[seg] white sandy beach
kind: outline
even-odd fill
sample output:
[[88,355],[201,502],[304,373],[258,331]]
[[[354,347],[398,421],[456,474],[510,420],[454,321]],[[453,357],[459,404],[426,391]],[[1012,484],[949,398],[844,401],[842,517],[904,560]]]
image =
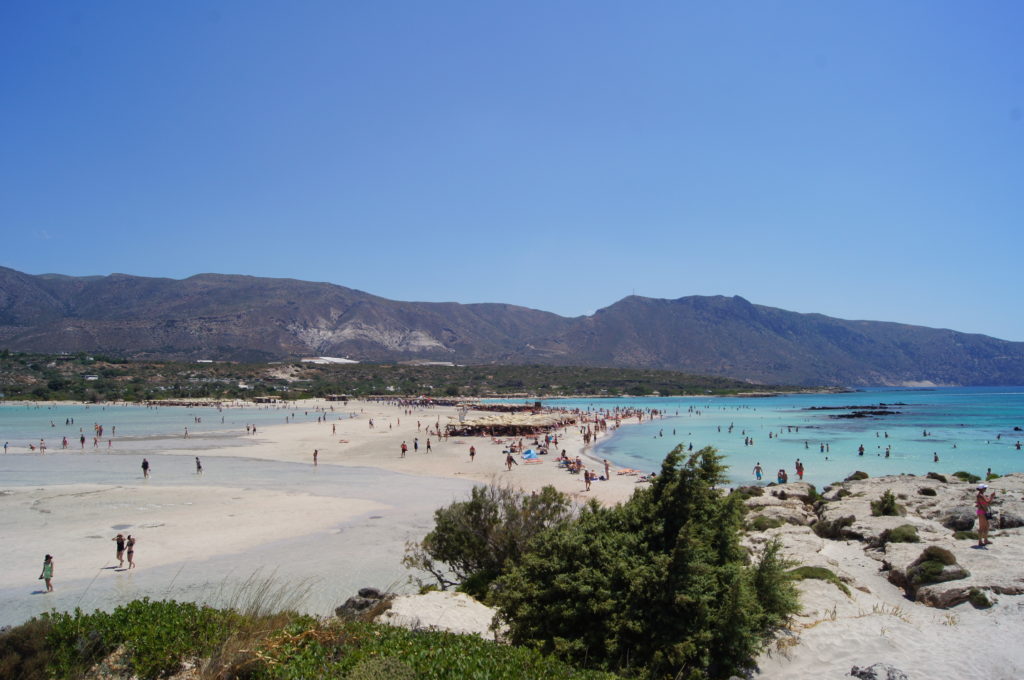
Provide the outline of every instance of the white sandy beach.
[[[559,469],[551,459],[506,469],[502,445],[480,436],[439,440],[422,429],[457,416],[455,408],[405,409],[376,402],[353,402],[329,413],[326,421],[261,426],[255,436],[240,434],[226,447],[213,437],[201,451],[204,475],[194,474],[195,441],[151,457],[153,478],[143,481],[137,456],[121,454],[96,455],[52,452],[44,456],[19,455],[4,463],[18,468],[22,483],[0,486],[0,624],[15,624],[48,609],[105,608],[143,596],[225,603],[254,578],[311,587],[302,607],[325,616],[362,586],[411,592],[401,562],[405,541],[419,539],[432,525],[432,510],[465,496],[472,484],[501,480],[529,490],[549,483],[581,499],[594,497],[611,504],[628,498],[637,486],[636,478],[614,474],[585,493],[582,478]],[[788,553],[809,563],[830,565],[856,585],[851,599],[823,581],[802,581],[805,611],[792,644],[762,656],[760,677],[805,680],[846,677],[851,665],[891,664],[916,677],[1011,679],[1024,675],[1024,654],[1016,643],[1024,629],[1024,596],[1004,595],[993,609],[979,611],[966,604],[944,611],[912,602],[877,573],[879,566],[856,543],[822,542],[803,531],[786,540]],[[136,570],[117,570],[112,539],[119,532],[137,536]],[[44,553],[55,555],[54,594],[45,594],[37,577]],[[572,427],[559,432],[559,449],[586,456],[579,433]],[[302,411],[331,406],[328,402],[303,402]],[[405,459],[399,453],[403,440],[410,446]],[[469,461],[469,446],[477,447],[476,461]],[[603,474],[599,460],[587,465]],[[432,452],[424,452],[429,435]]]

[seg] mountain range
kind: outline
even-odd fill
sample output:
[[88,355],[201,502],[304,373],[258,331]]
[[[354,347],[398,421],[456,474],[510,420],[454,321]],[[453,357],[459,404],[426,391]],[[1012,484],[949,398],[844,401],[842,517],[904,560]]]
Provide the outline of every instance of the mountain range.
[[1024,385],[1024,344],[980,335],[888,322],[845,320],[753,304],[740,297],[690,296],[672,300],[629,296],[590,315],[572,318],[509,304],[467,304],[394,301],[333,284],[235,275],[201,274],[181,280],[124,275],[73,277],[53,274],[31,275],[0,267],[0,348],[37,352],[92,352],[138,359],[269,361],[313,355],[346,356],[361,361],[427,360],[466,363],[589,365],[664,369],[735,378],[758,383],[805,385]]

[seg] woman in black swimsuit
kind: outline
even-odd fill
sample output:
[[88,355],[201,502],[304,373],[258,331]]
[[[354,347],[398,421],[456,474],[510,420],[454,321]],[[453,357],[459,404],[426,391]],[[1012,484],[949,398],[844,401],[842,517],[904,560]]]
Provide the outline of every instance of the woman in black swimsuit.
[[129,565],[128,568],[130,569],[136,566],[134,562],[134,548],[136,540],[129,534],[127,538],[126,546],[127,552],[127,557]]

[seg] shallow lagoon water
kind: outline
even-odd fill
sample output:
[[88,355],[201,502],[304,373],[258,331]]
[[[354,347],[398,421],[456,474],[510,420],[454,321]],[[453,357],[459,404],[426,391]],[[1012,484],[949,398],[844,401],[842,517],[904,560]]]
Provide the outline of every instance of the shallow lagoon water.
[[[753,483],[753,466],[760,461],[765,473],[765,482],[772,481],[780,468],[786,469],[792,482],[796,477],[794,466],[797,457],[806,465],[805,480],[820,486],[845,478],[857,469],[874,476],[905,473],[922,475],[930,471],[948,474],[962,469],[983,477],[989,467],[996,475],[1024,471],[1024,451],[1015,447],[1019,440],[1024,448],[1024,429],[1024,388],[1020,387],[907,389],[878,389],[839,394],[805,394],[758,398],[685,397],[548,400],[544,405],[580,409],[651,408],[665,412],[665,417],[622,428],[598,440],[590,455],[646,472],[657,470],[666,453],[679,443],[695,451],[710,444],[725,455],[731,484]],[[894,415],[852,419],[835,418],[852,410],[809,410],[813,407],[876,406],[885,403]],[[746,437],[753,437],[753,445],[743,444]],[[863,457],[857,454],[861,444],[866,449]],[[885,458],[885,447],[891,447],[889,458]]]
[[[244,445],[245,425],[255,424],[257,428],[290,423],[313,422],[322,412],[301,410],[291,405],[250,406],[217,408],[212,406],[196,407],[166,406],[156,407],[128,404],[16,404],[0,404],[0,444],[8,441],[10,453],[29,453],[29,444],[38,445],[41,438],[45,440],[48,452],[61,451],[62,437],[68,437],[68,451],[115,453],[141,453],[161,451],[169,448],[201,450],[213,446],[222,447]],[[94,428],[96,424],[104,426],[104,435],[96,448],[93,444]],[[339,404],[331,417],[345,413],[344,406]],[[79,438],[85,436],[84,450]],[[184,437],[186,427],[189,438]]]

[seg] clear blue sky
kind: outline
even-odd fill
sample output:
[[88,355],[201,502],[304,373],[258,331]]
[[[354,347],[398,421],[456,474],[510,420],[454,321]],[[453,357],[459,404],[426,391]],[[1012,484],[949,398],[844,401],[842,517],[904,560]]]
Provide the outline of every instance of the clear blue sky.
[[105,274],[114,272],[180,278],[207,271],[334,282],[394,299],[515,303],[575,317],[632,294],[670,298],[696,294],[740,295],[755,303],[846,318],[900,321],[1024,340],[1024,266],[1024,2],[980,2],[640,2],[420,2],[46,2],[11,0],[0,4],[0,189],[1,265],[30,273]]

